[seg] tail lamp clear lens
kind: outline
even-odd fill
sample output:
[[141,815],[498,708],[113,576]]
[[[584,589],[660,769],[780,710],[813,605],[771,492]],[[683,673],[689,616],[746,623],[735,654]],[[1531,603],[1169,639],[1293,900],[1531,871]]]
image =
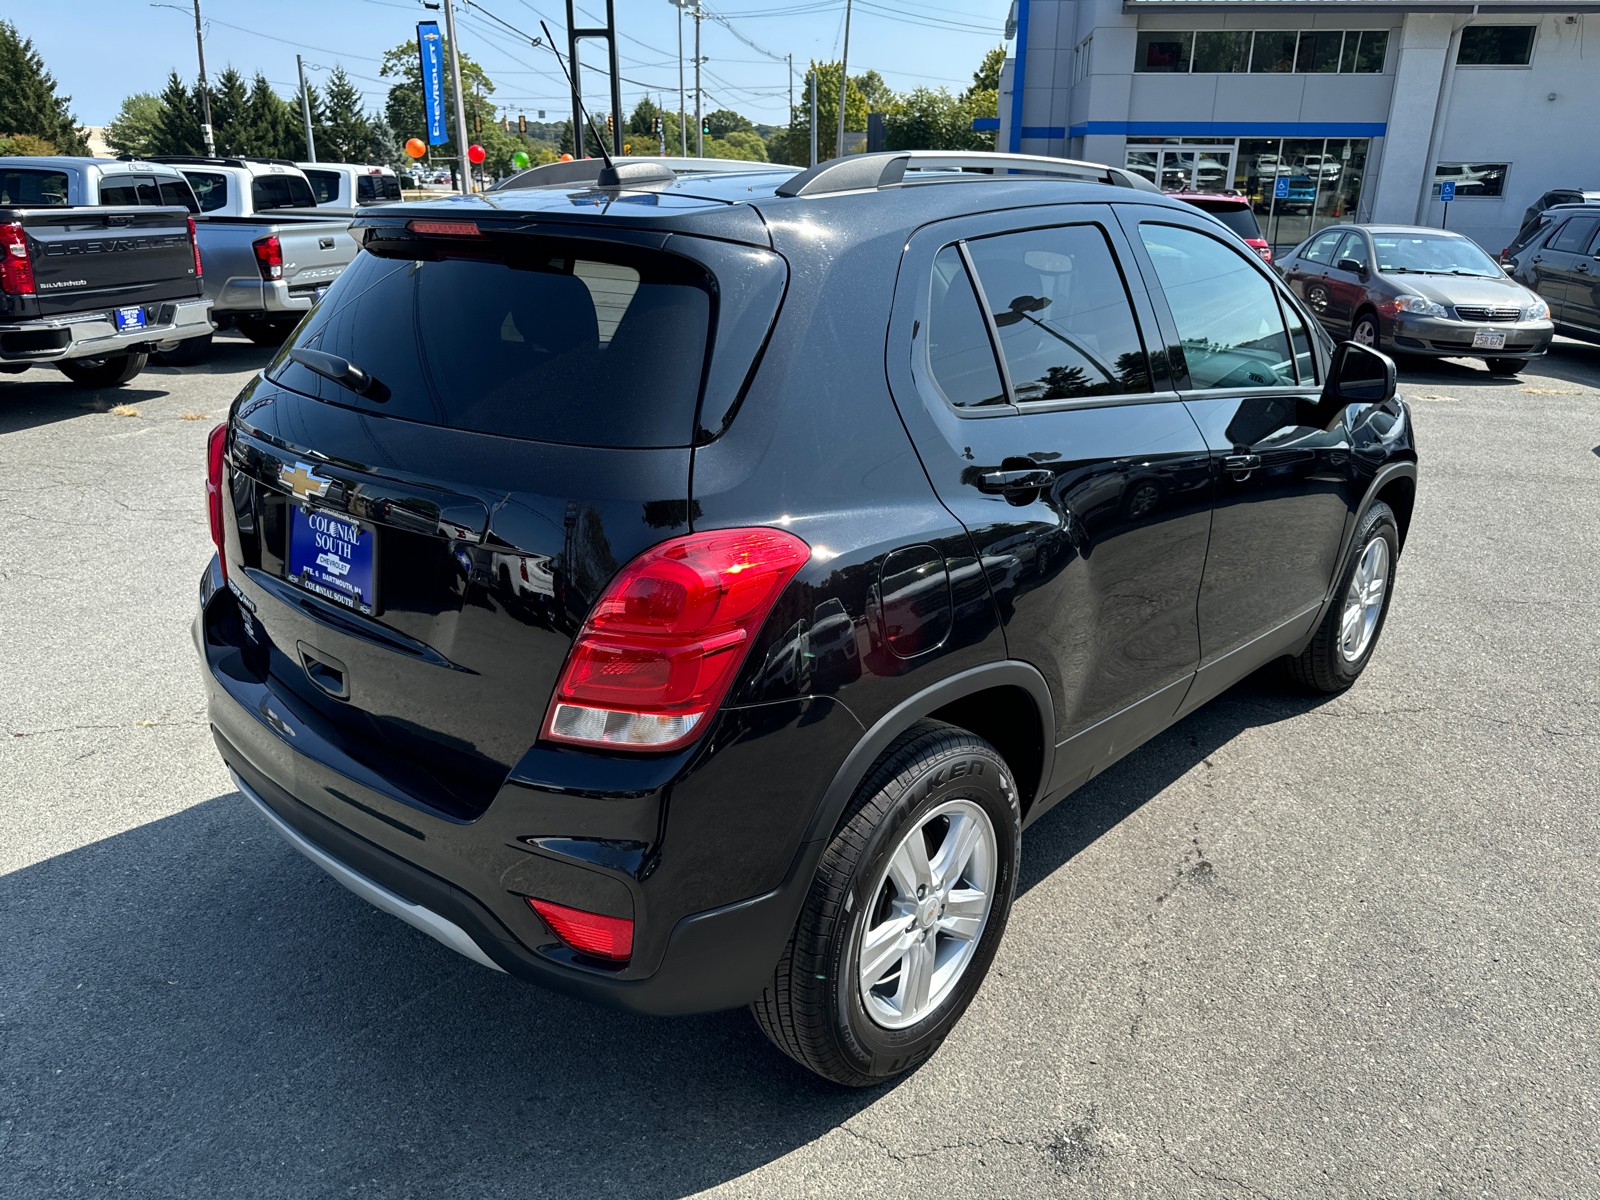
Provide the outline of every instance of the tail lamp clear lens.
[[13,295],[31,295],[35,293],[35,279],[24,230],[20,223],[0,224],[0,291]]
[[255,240],[252,245],[262,278],[269,281],[283,279],[283,260],[280,239],[275,234]]
[[633,946],[633,920],[611,917],[579,910],[544,900],[528,898],[528,902],[558,937],[574,950],[596,957],[623,963],[630,958]]
[[595,606],[571,650],[546,717],[544,735],[553,741],[622,750],[655,751],[676,748],[693,740],[721,702],[745,658],[751,642],[785,586],[810,556],[810,548],[794,534],[768,528],[743,528],[689,535],[668,541],[641,554],[619,572]]
[[212,430],[208,441],[206,493],[211,537],[222,567],[224,580],[227,576],[223,514],[224,480],[224,468],[228,428],[225,422]]

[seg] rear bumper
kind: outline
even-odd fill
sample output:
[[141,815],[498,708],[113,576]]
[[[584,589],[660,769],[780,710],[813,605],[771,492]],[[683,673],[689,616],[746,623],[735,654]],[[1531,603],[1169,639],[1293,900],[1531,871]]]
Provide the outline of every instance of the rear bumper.
[[217,315],[297,317],[307,312],[316,304],[316,288],[330,286],[342,271],[342,267],[330,275],[310,281],[269,281],[254,277],[235,277],[225,280],[213,295]]
[[[194,624],[215,744],[243,792],[266,813],[277,831],[350,890],[483,965],[609,1006],[660,1015],[713,1011],[743,1005],[759,995],[784,947],[822,852],[820,842],[724,847],[730,853],[763,854],[781,863],[768,892],[688,912],[694,893],[657,853],[620,871],[585,864],[549,851],[546,844],[572,831],[578,808],[610,807],[624,820],[627,807],[653,808],[652,822],[660,820],[660,798],[672,788],[673,804],[692,812],[699,798],[682,762],[646,796],[609,802],[546,792],[513,778],[483,816],[467,823],[402,798],[387,780],[347,754],[333,731],[289,691],[252,666],[238,631],[247,611],[226,587],[214,558],[201,584],[201,611]],[[617,970],[573,954],[554,937],[526,901],[534,897],[635,920],[635,959]],[[571,839],[585,842],[598,861],[618,847],[636,844],[614,839]],[[805,736],[814,737],[831,722],[806,724]],[[701,764],[700,777],[718,774]]]
[[118,355],[139,348],[172,347],[182,340],[205,336],[213,331],[210,299],[198,298],[160,302],[144,305],[146,327],[119,333],[115,324],[114,308],[0,325],[0,362],[44,362],[77,358],[95,358]]

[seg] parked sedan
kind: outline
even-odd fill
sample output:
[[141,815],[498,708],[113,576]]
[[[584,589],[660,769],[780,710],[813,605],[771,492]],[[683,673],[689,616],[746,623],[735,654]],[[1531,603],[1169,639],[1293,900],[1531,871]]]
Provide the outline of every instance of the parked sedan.
[[1282,260],[1278,267],[1293,291],[1300,295],[1331,335],[1399,354],[1484,358],[1491,372],[1515,375],[1527,361],[1545,353],[1554,331],[1546,301],[1511,278],[1469,238],[1442,230],[1408,226],[1342,225],[1319,231]]

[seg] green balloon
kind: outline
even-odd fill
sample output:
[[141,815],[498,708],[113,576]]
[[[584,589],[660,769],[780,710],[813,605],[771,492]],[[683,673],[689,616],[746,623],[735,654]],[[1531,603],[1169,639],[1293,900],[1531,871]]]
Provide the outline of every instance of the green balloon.
[[512,162],[515,168],[519,170],[526,169],[530,163],[529,155],[524,151],[519,150],[514,153],[512,158]]

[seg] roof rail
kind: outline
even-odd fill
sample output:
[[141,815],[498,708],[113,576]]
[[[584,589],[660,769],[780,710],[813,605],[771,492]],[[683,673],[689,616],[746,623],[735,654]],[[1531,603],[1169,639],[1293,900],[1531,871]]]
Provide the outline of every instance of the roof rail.
[[801,172],[778,187],[777,194],[786,197],[809,196],[889,187],[916,181],[907,174],[916,171],[971,172],[986,171],[992,175],[1045,176],[1126,187],[1160,194],[1160,189],[1152,182],[1125,169],[1081,161],[1042,156],[988,152],[900,151],[853,155],[833,159]]
[[254,163],[297,167],[296,163],[289,159],[248,156],[161,155],[134,155],[125,153],[118,156],[121,161],[146,161],[173,165],[180,164],[242,167]]
[[[664,156],[631,156],[614,160],[620,184],[645,183],[654,180],[665,181],[668,177],[655,170],[635,173],[628,168],[636,166],[665,167],[675,175],[685,173],[742,173],[752,171],[791,171],[795,169],[784,165],[743,160]],[[597,157],[545,164],[529,168],[492,186],[488,191],[494,191],[576,183],[598,183],[605,162]]]

